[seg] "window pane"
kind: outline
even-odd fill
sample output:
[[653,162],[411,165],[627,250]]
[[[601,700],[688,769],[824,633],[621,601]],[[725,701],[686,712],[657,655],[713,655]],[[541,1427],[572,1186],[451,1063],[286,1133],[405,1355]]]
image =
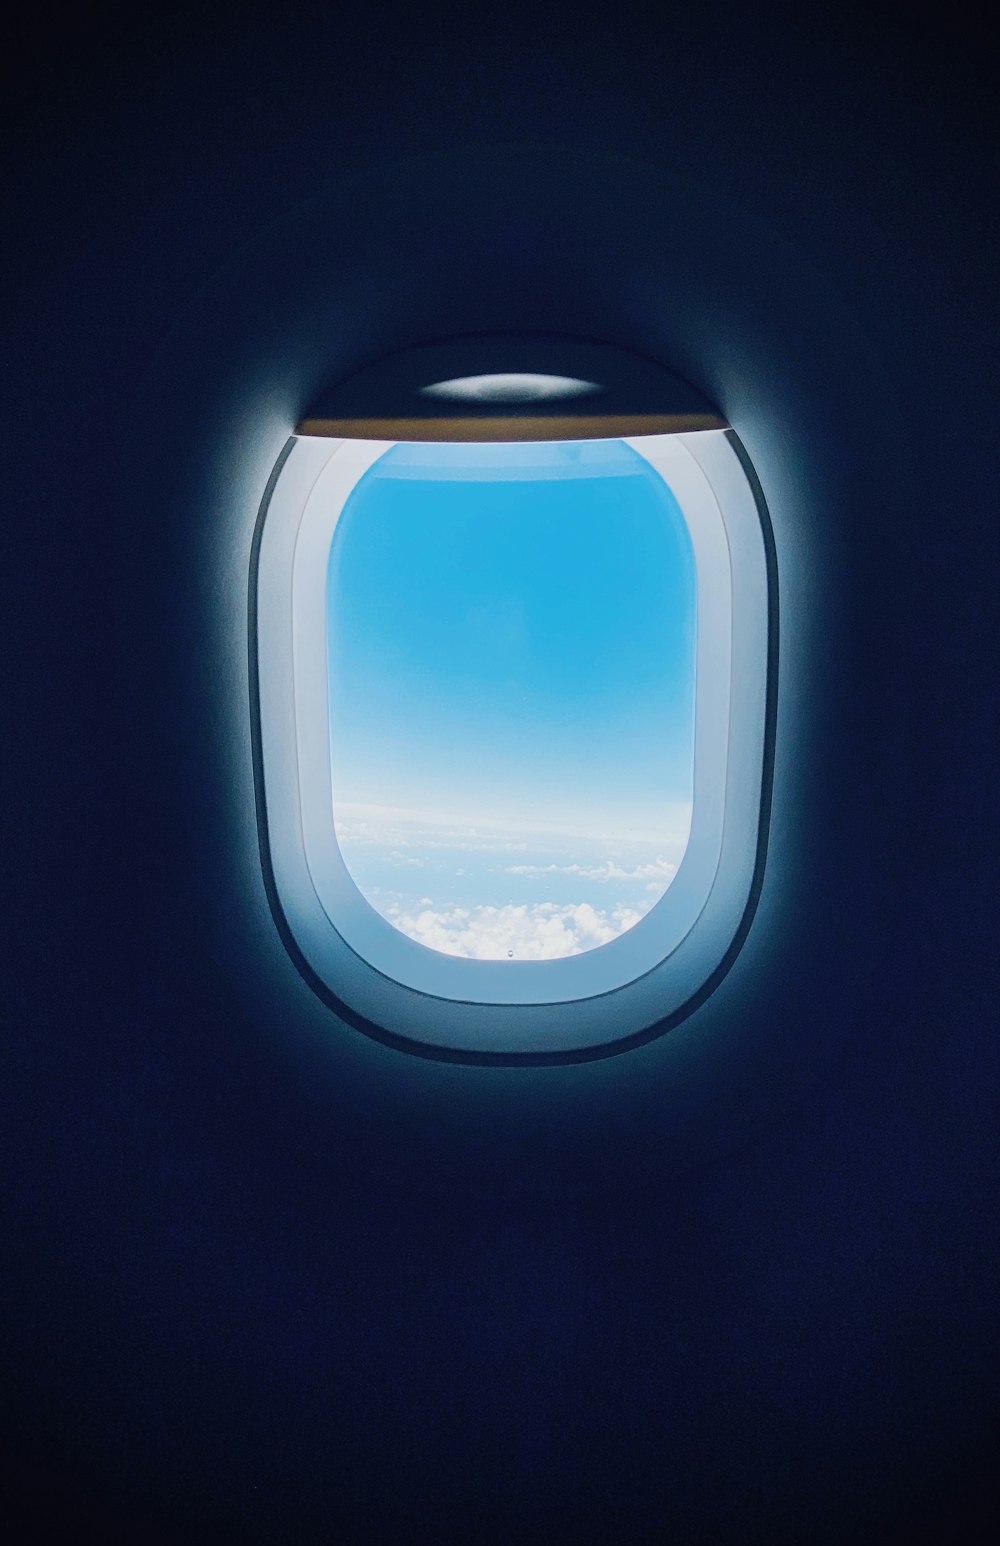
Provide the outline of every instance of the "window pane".
[[346,502],[331,545],[327,593],[332,777],[336,834],[350,874],[371,905],[398,929],[432,949],[482,959],[548,959],[596,948],[634,925],[667,890],[688,841],[693,786],[696,590],[692,545],[678,504],[658,473],[624,441],[555,444],[395,445],[363,477]]

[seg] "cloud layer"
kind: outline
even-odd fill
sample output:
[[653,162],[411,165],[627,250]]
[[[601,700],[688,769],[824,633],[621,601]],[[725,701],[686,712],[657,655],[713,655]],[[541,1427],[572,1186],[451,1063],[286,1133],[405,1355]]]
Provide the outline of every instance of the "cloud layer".
[[545,960],[577,955],[608,943],[635,925],[655,905],[674,879],[684,848],[684,838],[590,835],[543,827],[536,830],[495,820],[471,822],[441,814],[380,807],[341,806],[335,817],[338,841],[350,874],[371,905],[396,928],[424,947],[455,956],[481,960]]
[[427,907],[408,912],[395,903],[386,909],[386,916],[394,926],[422,945],[447,954],[481,960],[544,960],[576,955],[608,942],[636,924],[648,909],[648,902],[636,908],[621,906],[602,910],[584,902],[566,905],[548,903],[448,908],[440,911]]
[[624,867],[612,860],[596,865],[564,864],[550,863],[546,865],[515,865],[506,867],[506,873],[521,876],[537,876],[553,874],[575,875],[585,879],[604,882],[619,881],[651,880],[661,882],[663,889],[676,873],[677,865],[660,857],[653,861],[630,867]]

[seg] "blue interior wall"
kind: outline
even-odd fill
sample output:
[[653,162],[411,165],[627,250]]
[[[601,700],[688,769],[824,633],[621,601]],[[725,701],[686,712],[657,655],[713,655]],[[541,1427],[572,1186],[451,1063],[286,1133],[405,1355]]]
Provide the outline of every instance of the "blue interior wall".
[[[7,254],[9,436],[5,475],[6,1035],[5,1510],[19,1538],[211,1540],[979,1540],[996,1512],[987,1454],[995,1416],[994,1043],[989,942],[995,927],[989,668],[996,567],[990,336],[992,207],[982,135],[989,85],[981,48],[879,26],[857,36],[698,10],[658,36],[469,20],[444,38],[313,16],[307,29],[165,21],[153,32],[110,12],[21,38],[12,59],[6,156],[16,232]],[[453,332],[515,326],[569,331],[660,353],[730,415],[781,509],[794,622],[783,718],[781,840],[771,852],[766,932],[687,1036],[571,1070],[474,1070],[417,1062],[330,1024],[269,933],[248,829],[241,554],[256,480],[329,373],[383,350]]]

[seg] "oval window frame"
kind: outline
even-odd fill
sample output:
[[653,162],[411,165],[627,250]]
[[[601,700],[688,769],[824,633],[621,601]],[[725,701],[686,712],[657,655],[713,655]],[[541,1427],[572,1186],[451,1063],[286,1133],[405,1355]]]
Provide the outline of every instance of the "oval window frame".
[[[762,877],[769,810],[777,646],[777,580],[769,520],[758,481],[734,432],[709,427],[689,432],[621,437],[661,471],[666,467],[697,551],[699,629],[694,820],[681,871],[648,916],[616,940],[580,955],[542,962],[480,962],[444,955],[408,939],[374,911],[351,880],[336,843],[330,783],[325,636],[325,572],[335,521],[362,473],[394,442],[296,435],[285,447],[268,483],[255,530],[250,589],[250,649],[258,829],[269,900],[285,944],[314,989],[355,1027],[423,1055],[524,1062],[602,1055],[668,1029],[704,999],[728,969],[747,931]],[[728,570],[728,616],[721,625],[717,612],[723,567]],[[700,803],[712,840],[693,845]],[[709,814],[713,782],[721,795]],[[674,487],[682,468],[686,489]]]

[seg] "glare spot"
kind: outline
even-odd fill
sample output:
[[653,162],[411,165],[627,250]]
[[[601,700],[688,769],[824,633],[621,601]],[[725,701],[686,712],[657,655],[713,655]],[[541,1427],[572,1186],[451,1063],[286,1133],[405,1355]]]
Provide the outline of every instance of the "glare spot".
[[421,388],[422,395],[455,401],[501,403],[522,403],[573,398],[592,394],[601,390],[599,384],[580,379],[554,375],[523,373],[499,373],[457,378],[431,384]]

